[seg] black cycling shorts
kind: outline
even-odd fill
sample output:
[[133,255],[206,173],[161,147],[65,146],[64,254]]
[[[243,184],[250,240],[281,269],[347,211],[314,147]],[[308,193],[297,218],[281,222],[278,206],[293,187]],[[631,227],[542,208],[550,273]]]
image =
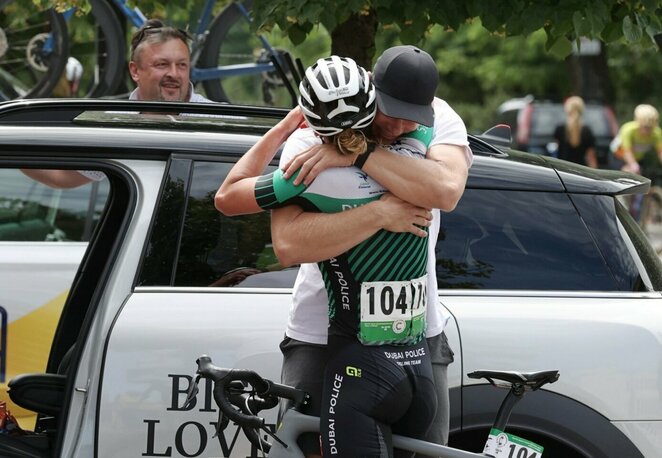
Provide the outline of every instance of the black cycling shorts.
[[392,444],[392,433],[422,439],[431,425],[436,409],[437,401],[426,339],[415,345],[403,346],[393,345],[365,346],[352,337],[343,337],[329,335],[329,358],[325,372],[320,428],[324,457],[371,457],[377,458],[412,455],[398,451],[394,454]]

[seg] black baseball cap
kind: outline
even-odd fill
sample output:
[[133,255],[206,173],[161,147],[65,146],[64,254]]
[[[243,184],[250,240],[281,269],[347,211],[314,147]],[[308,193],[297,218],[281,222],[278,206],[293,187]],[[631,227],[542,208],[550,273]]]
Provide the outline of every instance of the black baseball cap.
[[414,46],[408,45],[390,47],[378,58],[373,71],[373,79],[377,92],[376,100],[380,111],[390,117],[410,120],[429,127],[433,126],[434,116],[432,106],[439,80],[439,75],[434,61],[428,53]]

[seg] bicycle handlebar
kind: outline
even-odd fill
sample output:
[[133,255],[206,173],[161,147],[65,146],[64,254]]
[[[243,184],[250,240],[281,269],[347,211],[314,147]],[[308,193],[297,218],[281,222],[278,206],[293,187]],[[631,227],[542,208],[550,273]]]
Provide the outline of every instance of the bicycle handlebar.
[[[213,396],[222,413],[240,426],[250,428],[262,428],[265,423],[264,419],[252,413],[275,407],[278,403],[279,398],[285,398],[294,401],[295,405],[304,405],[308,399],[308,394],[296,388],[275,383],[262,377],[254,371],[249,370],[220,368],[214,365],[209,355],[202,355],[196,361],[198,367],[197,374],[201,377],[214,381]],[[256,396],[246,399],[245,384],[251,385]],[[241,383],[241,388],[237,388],[237,383]],[[237,410],[232,406],[236,406],[242,410]]]
[[264,418],[254,415],[246,414],[234,408],[227,396],[227,392],[231,383],[236,381],[245,382],[251,385],[259,396],[263,397],[267,396],[271,383],[260,376],[255,372],[248,370],[226,369],[213,365],[210,357],[206,355],[202,355],[196,361],[198,368],[197,372],[200,376],[210,379],[214,382],[213,396],[222,413],[231,420],[242,426],[253,428],[262,428],[265,423]]

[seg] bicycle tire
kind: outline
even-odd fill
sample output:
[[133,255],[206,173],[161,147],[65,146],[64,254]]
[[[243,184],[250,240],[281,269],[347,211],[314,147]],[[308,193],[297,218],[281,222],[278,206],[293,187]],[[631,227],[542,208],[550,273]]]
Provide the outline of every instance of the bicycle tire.
[[[243,16],[233,1],[215,17],[209,28],[209,32],[202,49],[199,61],[199,68],[214,68],[239,63],[256,63],[260,58],[269,63],[269,58],[264,53],[256,34],[250,30],[250,25]],[[263,84],[266,78],[273,81],[275,77],[279,82],[281,77],[275,76],[275,72],[263,72],[246,75],[202,81],[206,96],[214,101],[256,105],[262,104],[291,107],[291,98],[284,86],[273,91],[273,102],[268,102]],[[252,0],[242,1],[243,6],[249,11],[252,5]]]
[[[5,100],[24,98],[49,97],[62,75],[67,61],[68,37],[65,21],[61,14],[52,9],[40,11],[30,11],[29,15],[16,12],[18,2],[6,0],[0,2],[0,99]],[[45,52],[44,47],[50,37],[52,37],[52,51]]]
[[126,72],[126,40],[122,26],[113,8],[107,0],[90,0],[91,12],[84,16],[75,16],[69,21],[70,39],[70,56],[79,60],[83,66],[84,70],[78,93],[71,95],[92,98],[114,95]]

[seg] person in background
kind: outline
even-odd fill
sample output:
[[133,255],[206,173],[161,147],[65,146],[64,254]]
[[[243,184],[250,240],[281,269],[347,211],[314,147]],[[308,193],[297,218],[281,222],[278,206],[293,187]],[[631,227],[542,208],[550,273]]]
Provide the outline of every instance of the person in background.
[[78,91],[84,71],[83,67],[79,60],[73,57],[69,57],[62,75],[52,92],[53,97],[69,98],[78,96]]
[[595,138],[590,128],[583,124],[583,114],[585,110],[585,105],[583,99],[578,96],[571,96],[565,100],[564,107],[566,121],[555,128],[554,137],[558,146],[558,158],[594,168],[598,168],[598,164],[595,146]]
[[[610,146],[615,157],[623,161],[622,170],[641,175],[651,179],[654,185],[658,179],[660,167],[662,160],[662,129],[658,126],[659,114],[656,108],[648,104],[639,104],[634,111],[634,119],[622,125],[618,134]],[[628,205],[630,214],[640,223],[641,209],[644,195],[640,194],[628,195]]]
[[129,100],[137,100],[212,103],[212,101],[196,93],[190,80],[191,63],[188,34],[183,30],[168,26],[158,19],[150,19],[132,36],[129,68],[130,74],[137,87],[129,96]]
[[[196,93],[190,80],[190,52],[188,42],[189,37],[185,31],[168,26],[158,19],[150,19],[132,36],[129,71],[137,87],[129,96],[129,100],[213,103],[212,101]],[[102,172],[79,170],[35,169],[21,169],[25,175],[48,186],[58,188],[72,188],[103,179],[105,176]],[[63,96],[71,96],[77,89],[83,71],[79,62],[70,60],[63,75]]]
[[662,130],[659,126],[659,114],[656,108],[648,104],[639,104],[634,111],[634,120],[622,125],[613,146],[616,156],[624,161],[623,170],[644,175],[651,179],[650,171],[659,168],[662,158]]

